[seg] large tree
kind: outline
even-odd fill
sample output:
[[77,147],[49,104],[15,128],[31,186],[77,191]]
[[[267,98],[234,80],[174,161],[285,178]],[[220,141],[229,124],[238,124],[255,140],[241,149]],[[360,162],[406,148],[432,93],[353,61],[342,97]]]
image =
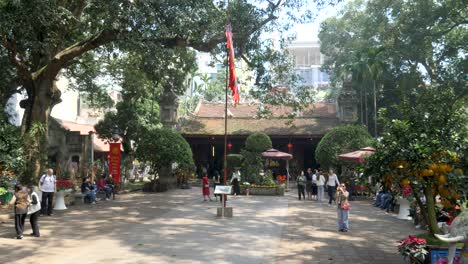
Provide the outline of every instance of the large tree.
[[[413,191],[432,234],[438,232],[435,210],[435,196],[440,194],[447,205],[459,198],[466,187],[460,181],[461,171],[454,173],[455,169],[466,165],[460,164],[459,159],[465,159],[463,151],[466,147],[466,106],[468,93],[466,76],[467,62],[466,57],[467,53],[466,43],[468,39],[467,18],[468,7],[462,2],[454,0],[440,1],[434,0],[394,1],[380,0],[351,2],[338,17],[328,19],[322,25],[320,36],[322,43],[322,51],[328,58],[324,66],[338,82],[345,75],[352,74],[358,92],[366,94],[377,81],[378,102],[382,110],[382,137],[376,153],[371,159],[369,172],[377,176],[389,186],[392,182],[398,189],[401,180],[413,187]],[[425,197],[426,204],[422,203],[421,197]],[[369,100],[364,100],[364,105],[369,105]]]
[[[253,66],[260,66],[262,41],[259,37],[263,32],[276,30],[285,25],[277,22],[279,14],[288,14],[287,25],[301,20],[304,16],[297,16],[296,10],[301,10],[305,1],[288,0],[268,1],[257,1],[255,5],[247,1],[231,1],[228,8],[223,1],[201,0],[188,1],[124,0],[120,1],[106,0],[83,0],[69,1],[65,0],[27,1],[1,0],[0,5],[0,56],[2,77],[7,78],[2,85],[2,95],[7,96],[18,90],[25,92],[28,98],[20,103],[25,112],[22,124],[22,134],[28,133],[35,123],[41,123],[47,128],[48,120],[52,109],[60,100],[61,95],[56,83],[59,74],[65,74],[78,84],[77,88],[92,94],[99,94],[100,89],[95,77],[102,76],[103,72],[91,74],[84,65],[96,63],[104,67],[108,60],[131,51],[153,54],[149,51],[179,48],[190,48],[207,52],[220,50],[225,39],[224,32],[228,14],[233,25],[238,54],[247,59],[250,55]],[[35,155],[26,155],[34,159],[26,161],[33,165],[24,180],[29,182],[40,173],[40,163],[35,159]],[[47,150],[47,140],[44,141],[38,148]],[[160,79],[170,85],[172,80]],[[28,147],[27,152],[38,151]],[[306,11],[305,18],[309,15]]]
[[365,1],[359,0],[348,3],[343,11],[338,16],[327,19],[322,24],[319,36],[321,43],[321,51],[327,58],[323,67],[326,71],[330,72],[332,81],[339,84],[344,77],[350,74],[353,76],[354,86],[361,97],[361,122],[372,127],[377,110],[373,106],[374,91],[376,95],[377,106],[387,108],[391,116],[396,117],[400,114],[397,103],[410,97],[416,87],[439,85],[455,88],[455,100],[466,96],[468,92],[465,75],[467,67],[466,55],[467,51],[465,44],[468,40],[467,17],[468,10],[462,1],[450,0],[446,1],[426,0],[405,1],[401,0],[391,1],[381,0]]

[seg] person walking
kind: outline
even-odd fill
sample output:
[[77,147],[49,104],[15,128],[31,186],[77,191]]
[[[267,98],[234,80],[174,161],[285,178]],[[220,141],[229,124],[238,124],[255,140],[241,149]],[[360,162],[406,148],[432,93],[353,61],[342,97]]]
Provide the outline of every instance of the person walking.
[[44,215],[46,214],[50,216],[53,215],[53,210],[52,206],[54,193],[56,192],[56,177],[53,173],[53,169],[49,168],[46,174],[42,175],[39,182],[39,188],[40,188],[42,192],[41,209],[41,214]]
[[208,176],[209,175],[205,174],[202,179],[202,190],[204,201],[207,201],[206,197],[208,197],[211,202],[212,200],[210,196],[210,194],[209,181]]
[[239,195],[241,194],[240,189],[241,174],[239,169],[237,169],[233,174],[233,176],[231,180],[231,184],[233,184],[234,191],[234,195]]
[[342,183],[337,189],[337,198],[336,202],[337,204],[337,211],[338,227],[340,232],[348,232],[349,228],[349,212],[350,208],[348,199],[349,195],[349,193],[346,189],[346,185]]
[[301,193],[302,195],[304,200],[306,199],[305,196],[305,191],[307,180],[305,176],[303,171],[301,171],[301,173],[299,177],[297,179],[298,195],[298,199],[301,200]]
[[317,200],[321,202],[323,202],[324,194],[325,177],[324,176],[320,171],[317,171],[318,176],[317,183]]
[[23,237],[24,225],[28,210],[29,202],[28,197],[28,193],[24,191],[23,192],[23,188],[21,184],[17,184],[15,187],[15,193],[12,200],[10,201],[10,205],[14,205],[15,221],[16,238],[18,239],[22,239]]
[[33,185],[29,185],[27,189],[27,190],[29,194],[29,199],[30,205],[27,213],[30,217],[30,221],[31,227],[33,232],[32,232],[31,236],[38,237],[40,237],[39,227],[38,220],[41,208],[41,205],[38,194],[34,191],[34,187]]
[[336,188],[340,183],[337,176],[332,169],[331,171],[330,169],[327,184],[329,199],[328,205],[331,206],[333,200],[334,201],[336,202],[335,196]]

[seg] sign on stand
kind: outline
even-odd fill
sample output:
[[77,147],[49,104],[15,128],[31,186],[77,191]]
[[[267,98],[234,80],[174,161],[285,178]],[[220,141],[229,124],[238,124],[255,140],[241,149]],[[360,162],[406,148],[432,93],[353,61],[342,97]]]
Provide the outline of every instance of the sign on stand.
[[230,186],[221,185],[217,185],[215,189],[214,194],[227,195],[231,195],[232,191],[232,186],[228,185]]

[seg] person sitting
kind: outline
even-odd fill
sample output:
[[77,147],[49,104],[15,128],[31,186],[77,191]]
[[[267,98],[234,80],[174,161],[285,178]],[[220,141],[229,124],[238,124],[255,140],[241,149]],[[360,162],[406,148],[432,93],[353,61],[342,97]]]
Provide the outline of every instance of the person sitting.
[[106,184],[106,181],[105,176],[103,176],[98,180],[97,185],[97,187],[98,191],[104,191],[106,196],[105,200],[109,200],[110,197],[112,192],[112,188]]
[[81,186],[81,191],[85,196],[85,202],[87,198],[92,204],[96,204],[96,194],[94,191],[94,186],[92,185],[89,177],[83,179],[83,182]]
[[391,204],[392,198],[392,196],[390,192],[387,192],[383,194],[381,201],[380,209],[384,210],[389,209]]
[[386,192],[382,190],[380,191],[379,192],[376,197],[376,200],[374,204],[375,207],[380,207],[382,204],[382,199],[385,193]]

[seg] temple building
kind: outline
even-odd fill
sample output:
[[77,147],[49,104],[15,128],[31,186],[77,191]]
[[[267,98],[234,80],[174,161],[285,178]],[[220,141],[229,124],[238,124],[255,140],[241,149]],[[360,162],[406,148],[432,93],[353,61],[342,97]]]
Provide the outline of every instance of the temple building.
[[[309,168],[315,168],[319,166],[315,160],[315,150],[321,138],[331,129],[341,124],[348,124],[356,121],[357,108],[353,106],[353,96],[349,95],[340,99],[338,104],[332,103],[316,103],[303,111],[298,117],[291,119],[286,116],[291,112],[291,108],[279,106],[271,107],[272,115],[269,119],[261,119],[257,117],[258,110],[256,105],[241,104],[236,107],[228,106],[228,153],[239,153],[244,146],[246,138],[251,134],[257,132],[263,132],[270,136],[275,149],[293,154],[295,163],[300,169]],[[195,163],[200,166],[221,171],[223,166],[224,142],[224,104],[211,104],[201,102],[193,115],[179,120],[177,127],[189,143],[193,152]]]

